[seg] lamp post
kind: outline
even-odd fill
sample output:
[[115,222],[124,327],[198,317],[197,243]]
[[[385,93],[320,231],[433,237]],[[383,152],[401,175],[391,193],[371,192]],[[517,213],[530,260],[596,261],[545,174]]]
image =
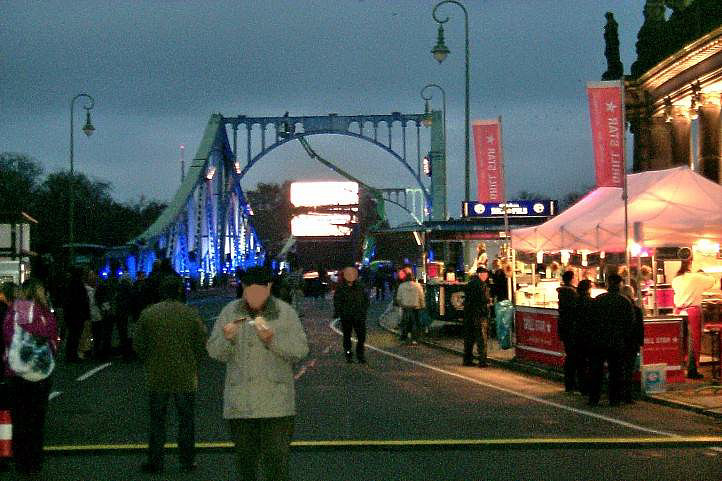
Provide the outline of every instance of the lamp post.
[[70,105],[70,187],[69,192],[70,196],[69,203],[69,234],[68,238],[69,246],[70,266],[74,261],[74,232],[75,228],[74,221],[75,188],[74,173],[74,109],[75,101],[80,98],[85,98],[87,102],[83,107],[86,111],[86,122],[82,129],[86,136],[91,136],[95,130],[91,122],[90,111],[94,106],[94,98],[85,93],[81,93],[72,98]]
[[456,0],[443,0],[435,5],[432,12],[432,16],[439,25],[438,30],[437,44],[433,48],[431,52],[436,60],[440,63],[444,61],[450,52],[444,41],[444,35],[443,24],[449,20],[449,16],[443,19],[437,18],[437,9],[441,6],[448,3],[457,5],[464,11],[465,25],[465,142],[465,200],[470,201],[470,125],[469,104],[469,83],[470,79],[469,68],[469,45],[468,22],[468,12],[462,3]]
[[444,143],[444,158],[446,158],[446,144],[447,140],[446,135],[446,94],[444,89],[437,84],[431,83],[423,87],[420,92],[421,97],[425,102],[425,111],[424,109],[425,117],[423,123],[427,127],[431,125],[431,111],[429,101],[433,98],[433,94],[429,93],[427,97],[425,94],[426,91],[432,88],[436,88],[440,90],[442,95],[442,109],[443,121]]

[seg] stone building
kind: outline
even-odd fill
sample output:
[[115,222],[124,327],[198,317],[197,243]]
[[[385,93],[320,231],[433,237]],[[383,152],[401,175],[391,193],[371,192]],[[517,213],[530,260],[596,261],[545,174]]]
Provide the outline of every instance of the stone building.
[[[638,34],[637,59],[631,67],[631,75],[625,76],[625,97],[627,121],[634,138],[633,149],[633,171],[657,170],[686,164],[710,180],[722,183],[720,164],[722,159],[720,114],[722,87],[722,0],[647,0],[644,7],[644,23]],[[609,13],[605,35],[609,68],[604,78],[609,79],[609,72],[618,71],[618,52],[610,51],[609,45],[616,47],[610,37],[616,34],[616,23]]]

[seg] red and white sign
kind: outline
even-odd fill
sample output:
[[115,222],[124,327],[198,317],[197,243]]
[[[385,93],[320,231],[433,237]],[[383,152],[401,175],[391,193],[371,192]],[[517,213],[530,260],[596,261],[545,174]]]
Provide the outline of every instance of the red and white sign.
[[672,319],[668,321],[664,320],[645,321],[644,326],[644,344],[642,348],[642,365],[663,364],[667,364],[666,373],[667,382],[685,382],[685,373],[683,369],[683,357],[681,323],[681,319]]
[[477,182],[477,189],[478,201],[482,203],[489,202],[501,202],[505,201],[504,192],[503,157],[501,138],[501,120],[499,119],[475,121],[472,126],[476,160]]
[[587,89],[595,158],[596,183],[597,187],[623,187],[625,171],[624,138],[624,115],[623,86],[621,81],[605,81],[587,83]]
[[515,326],[517,337],[515,348],[515,355],[518,359],[532,361],[553,366],[563,366],[565,357],[563,345],[558,336],[558,310],[516,306],[515,312]]

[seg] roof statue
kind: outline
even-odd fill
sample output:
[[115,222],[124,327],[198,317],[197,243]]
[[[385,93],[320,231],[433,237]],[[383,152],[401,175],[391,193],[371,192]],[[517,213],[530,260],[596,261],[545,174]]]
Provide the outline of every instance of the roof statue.
[[605,15],[607,22],[604,28],[605,50],[605,56],[607,60],[607,69],[602,76],[602,80],[615,80],[623,78],[623,66],[620,57],[618,30],[618,24],[615,20],[612,12],[607,12]]
[[654,65],[658,51],[662,42],[661,38],[664,33],[665,15],[665,6],[663,0],[647,0],[643,10],[644,22],[637,35],[638,40],[636,44],[637,61],[633,63],[631,68],[633,77],[637,77]]

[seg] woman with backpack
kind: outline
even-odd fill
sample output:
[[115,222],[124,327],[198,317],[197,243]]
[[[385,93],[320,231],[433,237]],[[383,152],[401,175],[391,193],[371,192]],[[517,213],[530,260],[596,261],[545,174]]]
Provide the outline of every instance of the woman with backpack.
[[[16,471],[22,475],[32,475],[41,472],[43,457],[44,425],[51,385],[51,377],[58,345],[57,324],[54,315],[50,312],[45,288],[38,279],[29,279],[23,284],[20,297],[11,304],[3,323],[3,335],[5,343],[5,376],[9,378],[10,390],[12,394],[11,414],[13,422],[13,447]],[[28,356],[18,354],[28,349],[31,342],[34,355]]]

